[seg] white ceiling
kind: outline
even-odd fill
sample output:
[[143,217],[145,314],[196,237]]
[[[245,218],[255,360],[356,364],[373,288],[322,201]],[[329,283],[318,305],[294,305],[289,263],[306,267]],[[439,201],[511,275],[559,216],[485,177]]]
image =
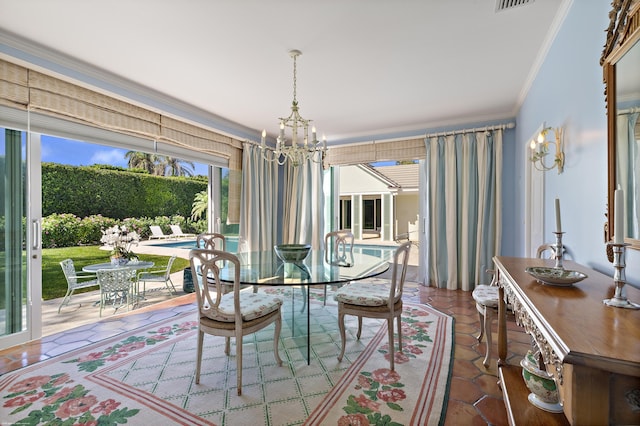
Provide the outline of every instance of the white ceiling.
[[278,132],[278,117],[289,116],[292,97],[292,60],[287,51],[299,48],[303,53],[297,60],[297,96],[303,118],[313,119],[319,133],[325,133],[330,143],[424,131],[438,127],[490,121],[514,117],[571,0],[533,0],[527,4],[496,13],[496,0],[321,0],[317,1],[299,0],[109,0],[0,0],[0,46],[3,33],[24,39],[107,72],[186,103],[255,131],[256,136],[264,127],[272,137]]

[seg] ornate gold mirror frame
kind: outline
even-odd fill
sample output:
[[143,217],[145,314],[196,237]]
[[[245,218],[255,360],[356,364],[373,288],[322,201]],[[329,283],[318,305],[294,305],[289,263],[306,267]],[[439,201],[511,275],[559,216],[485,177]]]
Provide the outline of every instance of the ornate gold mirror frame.
[[[631,102],[620,95],[619,89],[631,85],[635,92],[640,86],[640,64],[636,58],[640,58],[640,0],[613,0],[612,9],[609,13],[610,23],[607,32],[607,37],[600,63],[603,67],[607,113],[608,133],[608,196],[607,219],[605,226],[605,238],[608,242],[613,236],[615,212],[614,211],[614,192],[618,185],[624,184],[619,176],[623,168],[626,174],[636,168],[636,173],[640,176],[640,165],[632,160],[624,168],[618,166],[617,156],[624,148],[618,145],[618,136],[621,132],[617,127],[619,110],[622,100],[633,106],[627,110],[635,111],[635,101],[640,108],[640,95]],[[632,248],[640,250],[640,235],[625,228],[624,240]],[[632,196],[632,204],[640,206],[640,197],[631,195],[636,191],[624,192],[627,196]],[[627,208],[623,220],[627,222],[634,216],[628,214],[629,209]],[[624,58],[625,68],[620,67],[620,61]],[[633,65],[633,69],[627,69],[629,62]],[[636,219],[633,227],[638,228]],[[612,262],[612,255],[608,258]]]

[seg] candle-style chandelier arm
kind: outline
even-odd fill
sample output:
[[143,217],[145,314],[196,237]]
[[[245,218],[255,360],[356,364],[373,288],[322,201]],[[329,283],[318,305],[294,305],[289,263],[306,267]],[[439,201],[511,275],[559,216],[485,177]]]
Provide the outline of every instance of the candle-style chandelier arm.
[[[297,76],[296,59],[302,53],[298,50],[293,50],[289,52],[293,60],[293,99],[291,107],[291,112],[289,116],[279,118],[280,122],[280,126],[275,149],[267,147],[266,142],[266,132],[264,129],[262,133],[261,147],[263,151],[263,157],[268,161],[277,161],[279,165],[283,165],[288,159],[294,167],[309,159],[317,163],[321,163],[327,150],[326,145],[326,139],[323,135],[323,141],[321,146],[317,139],[315,126],[312,126],[312,136],[310,141],[308,133],[311,120],[304,119],[300,114],[297,98]],[[285,129],[291,129],[290,144],[287,144],[287,140],[285,136]],[[265,151],[269,149],[274,151],[274,155],[268,156]],[[299,130],[302,130],[302,142],[299,141]],[[315,155],[319,151],[321,155]]]

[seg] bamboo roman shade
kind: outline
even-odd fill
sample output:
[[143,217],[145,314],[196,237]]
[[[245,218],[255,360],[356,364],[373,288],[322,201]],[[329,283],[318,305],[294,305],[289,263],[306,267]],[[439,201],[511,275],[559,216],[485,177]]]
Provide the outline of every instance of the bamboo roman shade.
[[240,141],[220,133],[173,118],[163,114],[74,84],[0,59],[0,104],[15,108],[41,113],[95,127],[153,141],[159,141],[202,153],[204,159],[212,156],[224,159],[230,169],[240,170],[242,162],[242,145]]
[[400,140],[381,142],[372,142],[354,145],[330,147],[325,158],[325,165],[330,166],[370,163],[380,161],[397,161],[423,159],[426,157],[424,138],[415,138],[413,139]]
[[0,104],[26,110],[29,98],[28,87],[28,69],[11,63],[0,60]]

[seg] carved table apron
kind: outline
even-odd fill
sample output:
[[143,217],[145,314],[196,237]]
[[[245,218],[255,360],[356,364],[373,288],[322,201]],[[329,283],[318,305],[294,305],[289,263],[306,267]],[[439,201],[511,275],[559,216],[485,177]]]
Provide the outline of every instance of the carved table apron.
[[[589,278],[565,288],[540,283],[524,271],[529,266],[554,267],[554,260],[498,256],[494,258],[500,291],[498,342],[499,368],[513,370],[515,366],[506,364],[507,350],[506,308],[505,299],[513,306],[516,323],[524,328],[541,351],[548,372],[553,374],[558,386],[565,416],[569,423],[578,425],[627,424],[640,424],[640,406],[633,404],[639,404],[640,396],[640,310],[609,307],[603,304],[602,300],[613,296],[614,290],[613,278],[571,261],[564,261],[564,269],[584,272]],[[640,290],[627,284],[625,287],[629,301],[640,302]],[[512,414],[508,412],[511,423],[516,423]],[[509,394],[505,389],[508,384],[502,383],[504,394]],[[508,410],[512,403],[505,401]]]

